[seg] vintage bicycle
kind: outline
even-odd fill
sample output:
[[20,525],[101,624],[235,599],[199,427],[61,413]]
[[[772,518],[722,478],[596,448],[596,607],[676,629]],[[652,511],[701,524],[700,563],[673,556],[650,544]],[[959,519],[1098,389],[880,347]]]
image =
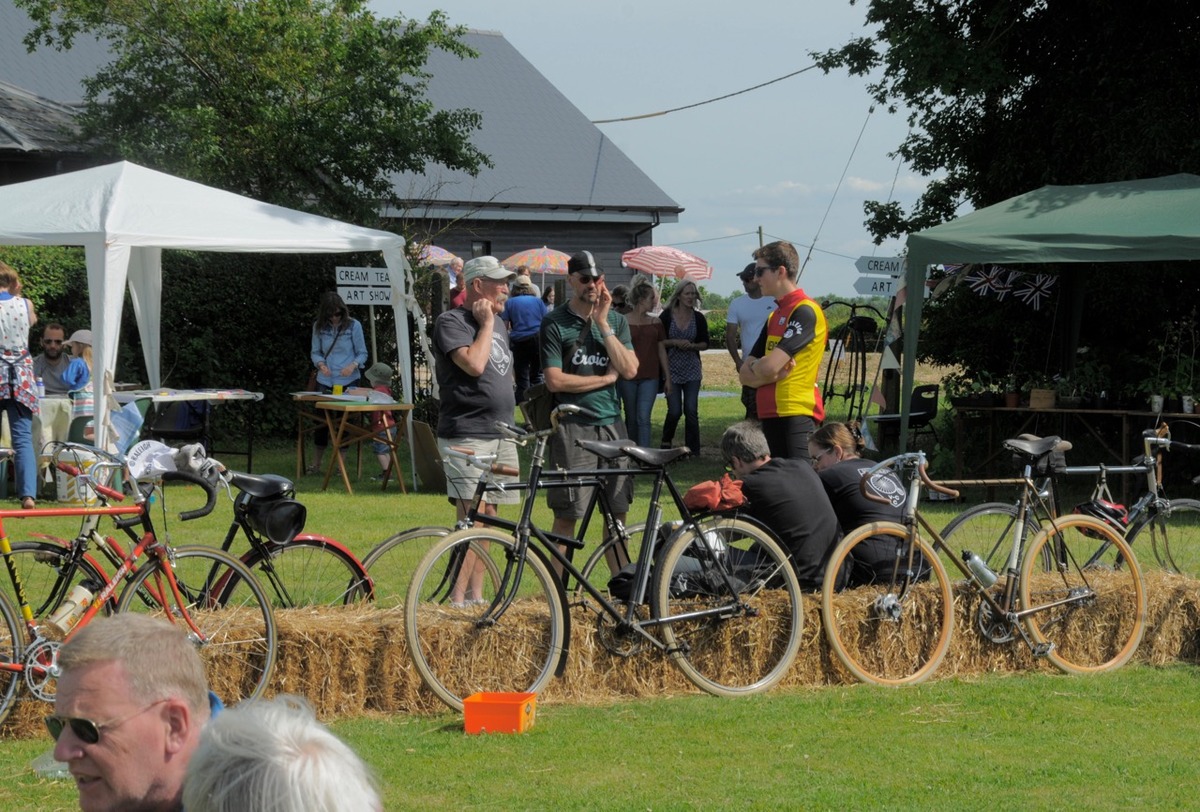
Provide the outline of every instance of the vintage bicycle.
[[[533,444],[528,482],[518,521],[479,516],[491,527],[471,527],[451,533],[434,544],[414,570],[405,605],[405,632],[413,662],[427,686],[450,707],[461,710],[464,698],[479,691],[537,691],[565,669],[570,638],[570,600],[563,582],[574,580],[586,598],[601,645],[616,656],[632,656],[647,648],[666,653],[693,683],[709,693],[733,696],[766,690],[784,676],[799,647],[802,622],[802,596],[785,547],[757,526],[736,518],[713,516],[698,519],[688,509],[666,468],[688,451],[638,448],[626,442],[581,441],[580,445],[603,459],[628,458],[633,468],[543,471],[546,445],[560,414],[579,407],[559,405],[547,430],[528,432],[506,427],[514,441]],[[609,583],[597,584],[572,562],[570,552],[582,543],[545,531],[533,521],[532,512],[538,492],[546,485],[601,488],[605,477],[617,475],[649,476],[652,491],[635,565],[623,599],[609,593]],[[682,522],[665,543],[655,544],[665,499],[678,510]],[[619,525],[604,495],[595,501],[608,528]]]
[[[1059,494],[1062,477],[1092,475],[1096,480],[1090,499],[1075,507],[1075,512],[1082,512],[1104,521],[1124,536],[1131,546],[1142,551],[1144,561],[1151,555],[1162,569],[1196,578],[1200,576],[1200,500],[1167,496],[1163,484],[1163,470],[1166,451],[1197,451],[1200,446],[1172,440],[1167,423],[1143,433],[1143,453],[1129,465],[1119,466],[1100,465],[1066,466],[1064,453],[1072,448],[1069,442],[1061,441],[1040,467],[1037,488],[1040,498],[1034,502],[1035,510],[1027,515],[1028,532],[1035,532],[1042,521],[1061,512]],[[1019,512],[1019,497],[1010,502],[988,502],[971,507],[954,517],[941,533],[947,541],[977,549],[990,567],[1000,566],[1013,534]],[[1116,502],[1109,488],[1108,476],[1130,474],[1144,476],[1145,489],[1128,509]],[[972,480],[942,480],[943,484],[951,487],[1016,485],[1019,489],[1026,485],[1022,477]]]
[[[181,471],[161,473],[149,481],[133,482],[122,458],[88,446],[66,443],[55,449],[51,464],[76,479],[77,493],[94,495],[97,504],[29,510],[0,510],[0,548],[12,587],[12,597],[0,590],[0,646],[0,720],[7,714],[21,684],[38,700],[53,701],[56,690],[59,648],[99,613],[134,611],[157,615],[182,626],[199,649],[212,685],[227,703],[258,696],[266,686],[276,659],[276,628],[270,600],[246,565],[222,551],[202,546],[172,546],[157,531],[152,515],[152,505],[160,504],[165,521],[166,511],[161,486],[164,481],[183,481],[204,488],[208,500],[203,507],[179,514],[182,521],[205,516],[216,505],[213,485],[196,474]],[[50,541],[11,544],[3,522],[76,515],[83,518],[81,533],[67,544]],[[126,544],[95,531],[100,519],[108,515],[127,538]],[[113,480],[130,483],[133,504],[109,504],[127,502],[127,494],[105,484]],[[93,551],[117,567],[111,576]]]
[[[822,590],[823,623],[834,654],[851,674],[863,681],[889,686],[921,682],[934,673],[949,648],[955,623],[955,589],[946,572],[947,561],[962,573],[961,589],[975,602],[974,626],[989,641],[1002,645],[1020,638],[1037,658],[1045,658],[1066,673],[1092,673],[1115,668],[1127,662],[1138,647],[1144,631],[1145,597],[1140,568],[1131,548],[1120,533],[1101,520],[1078,513],[1053,518],[1030,539],[1026,518],[1038,493],[1032,470],[1054,449],[1058,437],[1035,441],[1009,440],[1005,445],[1025,461],[1019,516],[1003,568],[995,573],[972,549],[953,553],[944,538],[919,511],[922,488],[956,497],[957,492],[927,478],[924,452],[911,452],[887,459],[864,472],[862,491],[867,498],[876,498],[864,484],[886,468],[907,481],[903,523],[874,522],[848,533],[832,552]],[[864,573],[856,561],[879,561],[881,557],[891,563]],[[839,591],[846,578],[851,578],[851,588]]]
[[239,558],[258,578],[272,599],[272,606],[277,609],[324,605],[336,606],[374,600],[374,588],[365,566],[344,544],[326,536],[303,533],[307,516],[306,507],[295,499],[295,487],[291,480],[279,475],[257,475],[229,470],[215,460],[206,459],[199,463],[226,492],[233,504],[233,517],[220,548],[230,553],[240,531],[249,548]]

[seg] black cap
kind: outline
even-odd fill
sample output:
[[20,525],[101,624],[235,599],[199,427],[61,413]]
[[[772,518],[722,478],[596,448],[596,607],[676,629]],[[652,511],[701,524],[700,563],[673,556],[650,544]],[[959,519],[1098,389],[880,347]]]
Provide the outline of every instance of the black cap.
[[755,277],[756,262],[751,262],[737,275],[744,280]]
[[583,276],[599,278],[604,272],[603,269],[598,266],[591,252],[587,251],[581,251],[571,255],[567,265],[568,273],[578,273]]

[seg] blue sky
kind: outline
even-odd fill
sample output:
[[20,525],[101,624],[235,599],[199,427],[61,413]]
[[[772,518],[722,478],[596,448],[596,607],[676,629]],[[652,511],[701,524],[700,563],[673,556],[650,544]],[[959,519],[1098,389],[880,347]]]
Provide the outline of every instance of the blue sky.
[[[872,114],[864,80],[814,70],[734,98],[656,118],[598,126],[665,191],[686,209],[678,224],[656,228],[655,243],[675,245],[707,259],[717,271],[707,288],[724,293],[739,289],[735,275],[751,258],[761,226],[768,242],[779,237],[796,243],[803,259],[815,237],[815,247],[800,282],[810,293],[854,295],[854,260],[861,255],[895,256],[903,249],[899,241],[874,247],[863,225],[863,200],[894,198],[908,207],[926,183],[888,156],[908,131],[904,117],[878,109]],[[846,0],[654,0],[581,3],[570,0],[444,0],[438,2],[372,0],[375,13],[424,19],[435,7],[444,10],[452,23],[500,32],[591,120],[638,115],[698,102],[760,84],[813,64],[808,52],[827,50],[865,33],[863,3],[853,6]]]

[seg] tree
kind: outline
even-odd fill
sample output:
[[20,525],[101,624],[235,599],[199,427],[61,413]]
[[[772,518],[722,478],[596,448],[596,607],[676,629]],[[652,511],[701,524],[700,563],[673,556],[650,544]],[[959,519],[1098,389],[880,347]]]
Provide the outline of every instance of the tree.
[[896,204],[867,203],[868,227],[880,241],[950,220],[965,201],[979,208],[1047,184],[1069,184],[1124,180],[1196,170],[1200,165],[1200,139],[1196,138],[1195,110],[1200,109],[1200,88],[1190,67],[1200,61],[1200,19],[1191,0],[1164,0],[1150,5],[1129,0],[869,0],[866,22],[879,26],[877,32],[815,57],[826,71],[843,69],[860,76],[882,69],[882,77],[869,87],[877,102],[894,110],[901,103],[910,110],[911,132],[897,152],[915,170],[933,181],[909,213]]
[[375,17],[360,0],[15,0],[36,23],[25,44],[32,50],[40,44],[69,49],[75,37],[86,32],[111,42],[114,60],[85,82],[84,133],[105,153],[270,202],[366,224],[378,224],[381,203],[393,203],[392,173],[424,171],[428,162],[474,173],[490,163],[468,138],[480,125],[480,115],[470,110],[436,110],[424,96],[428,75],[422,70],[430,50],[437,47],[467,59],[476,55],[459,39],[466,29],[448,26],[444,13],[435,10],[424,22]]
[[[866,22],[878,30],[816,57],[826,71],[844,69],[855,75],[879,75],[869,88],[878,104],[909,109],[910,133],[896,151],[913,170],[933,180],[911,210],[877,200],[866,203],[867,226],[879,242],[951,220],[965,205],[980,208],[1048,184],[1084,184],[1200,171],[1200,138],[1196,137],[1200,92],[1191,67],[1200,61],[1200,19],[1191,0],[1166,0],[1152,4],[1120,0],[868,0]],[[1162,291],[1190,290],[1179,265],[1162,263],[1132,267],[1123,265],[1038,267],[1061,277],[1058,292],[1049,312],[983,298],[960,286],[929,303],[921,330],[921,357],[1001,376],[1018,364],[1026,374],[1049,375],[1070,371],[1082,346],[1112,366],[1112,393],[1132,386],[1150,361],[1139,355],[1164,325],[1186,321],[1195,300],[1188,296],[1162,296]]]

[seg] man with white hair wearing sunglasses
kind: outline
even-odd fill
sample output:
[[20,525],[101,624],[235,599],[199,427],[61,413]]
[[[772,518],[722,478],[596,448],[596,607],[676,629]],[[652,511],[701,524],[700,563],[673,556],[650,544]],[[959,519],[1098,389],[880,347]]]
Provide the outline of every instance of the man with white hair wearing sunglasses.
[[93,620],[61,649],[59,662],[62,672],[58,681],[55,714],[46,718],[47,729],[55,739],[54,758],[67,764],[79,792],[79,807],[86,812],[136,811],[141,812],[175,812],[182,809],[182,788],[188,764],[200,741],[200,732],[219,703],[209,691],[201,658],[182,630],[166,621],[134,613]]

